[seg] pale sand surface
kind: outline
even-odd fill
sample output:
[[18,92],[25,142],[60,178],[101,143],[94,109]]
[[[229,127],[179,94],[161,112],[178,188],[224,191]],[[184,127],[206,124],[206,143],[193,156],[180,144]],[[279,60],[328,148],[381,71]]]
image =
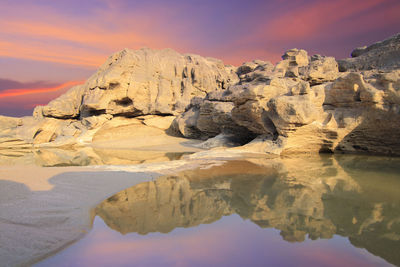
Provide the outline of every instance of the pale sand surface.
[[31,165],[0,166],[0,252],[1,266],[22,266],[29,265],[54,253],[82,237],[91,227],[93,216],[90,211],[99,203],[108,197],[126,188],[136,184],[154,179],[159,176],[187,169],[202,168],[207,168],[216,164],[224,164],[218,160],[178,160],[175,161],[134,165],[109,165],[93,167],[50,167],[45,168]]

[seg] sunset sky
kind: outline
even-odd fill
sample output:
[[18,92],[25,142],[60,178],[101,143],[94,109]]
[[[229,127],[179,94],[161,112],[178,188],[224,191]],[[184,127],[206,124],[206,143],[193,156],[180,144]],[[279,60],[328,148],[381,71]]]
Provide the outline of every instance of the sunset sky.
[[30,115],[34,106],[40,104],[45,104],[75,84],[81,83],[91,75],[111,54],[124,48],[138,49],[142,47],[160,48],[171,48],[183,53],[192,53],[219,58],[228,64],[238,65],[257,58],[274,62],[278,61],[285,50],[296,47],[306,49],[310,54],[317,53],[341,58],[348,57],[353,48],[373,43],[387,38],[400,31],[400,0],[394,0],[270,0],[220,0],[94,0],[0,0],[0,114],[15,116]]

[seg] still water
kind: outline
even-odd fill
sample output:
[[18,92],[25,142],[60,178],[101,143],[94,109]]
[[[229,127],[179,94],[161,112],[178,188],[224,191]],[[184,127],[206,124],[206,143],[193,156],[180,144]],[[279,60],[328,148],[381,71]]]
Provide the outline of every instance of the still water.
[[34,165],[44,167],[88,166],[101,165],[131,165],[147,163],[162,162],[177,160],[181,159],[185,155],[195,152],[188,148],[186,152],[171,152],[156,150],[142,150],[101,148],[91,147],[81,147],[73,149],[50,148],[26,150],[0,150],[0,166],[25,165]]
[[315,158],[250,159],[239,161],[230,161],[220,166],[181,172],[128,188],[105,200],[93,209],[93,228],[84,238],[55,255],[40,262],[36,266],[385,266],[400,265],[400,168],[399,159],[361,156],[322,156]]

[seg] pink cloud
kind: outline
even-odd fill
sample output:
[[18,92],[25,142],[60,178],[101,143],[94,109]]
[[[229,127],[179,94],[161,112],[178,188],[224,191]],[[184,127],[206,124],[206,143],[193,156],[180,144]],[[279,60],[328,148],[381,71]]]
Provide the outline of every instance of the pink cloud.
[[[171,32],[181,29],[172,25],[170,29],[157,30],[172,14],[161,7],[151,10],[152,16],[142,10],[132,10],[128,13],[123,10],[107,10],[94,8],[92,13],[84,17],[69,17],[50,8],[39,8],[34,5],[28,6],[23,10],[17,10],[16,6],[0,5],[4,15],[0,20],[0,41],[0,56],[7,57],[45,61],[66,64],[93,67],[97,67],[102,64],[109,55],[124,48],[131,48],[136,49],[146,46],[157,48],[173,47],[177,49],[181,47],[175,39],[170,37],[175,35]],[[13,16],[8,16],[9,12]]]
[[[386,1],[382,0],[355,0],[350,2],[345,0],[340,0],[336,1],[323,1],[317,2],[313,1],[306,5],[294,9],[290,9],[287,13],[280,15],[268,22],[264,32],[269,34],[270,38],[281,41],[302,40],[323,34],[327,27],[331,27],[336,26],[339,31],[345,30],[342,24],[351,25],[351,23],[343,23],[343,19],[351,19],[361,13],[376,7]],[[363,18],[365,22],[366,17]]]
[[10,89],[6,90],[0,91],[0,114],[3,115],[21,116],[31,114],[33,108],[39,105],[45,105],[52,100],[64,93],[73,86],[83,83],[83,81],[71,81],[69,82],[63,83],[56,86],[29,88]]

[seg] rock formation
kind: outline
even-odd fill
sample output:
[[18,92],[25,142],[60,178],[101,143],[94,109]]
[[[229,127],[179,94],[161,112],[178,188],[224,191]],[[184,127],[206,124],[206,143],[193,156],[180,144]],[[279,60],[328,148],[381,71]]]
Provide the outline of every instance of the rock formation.
[[[285,53],[282,60],[274,68],[268,63],[257,61],[246,63],[238,69],[239,83],[224,90],[216,90],[207,94],[204,99],[193,102],[189,110],[176,118],[175,127],[185,136],[191,138],[208,138],[221,135],[237,137],[242,145],[249,142],[248,137],[259,136],[240,149],[279,154],[306,152],[353,152],[400,155],[400,36],[396,36],[371,46],[363,53],[353,67],[347,67],[351,71],[339,72],[338,64],[334,58],[315,55],[309,58],[305,50],[291,49]],[[367,71],[361,64],[368,65],[368,62],[376,62]],[[355,62],[352,58],[341,62]]]
[[339,60],[339,67],[341,71],[350,71],[373,70],[385,70],[400,69],[400,34],[396,35],[383,41],[367,46],[356,48],[351,54],[352,58],[341,60]]
[[234,67],[225,66],[220,60],[193,55],[182,55],[170,49],[160,50],[142,49],[136,51],[125,49],[113,55],[100,67],[98,71],[83,84],[75,87],[59,98],[50,102],[47,106],[39,107],[35,112],[40,116],[59,118],[68,118],[87,117],[102,114],[109,114],[115,116],[135,117],[140,115],[157,114],[175,115],[183,112],[193,97],[204,97],[206,93],[217,88],[224,89],[230,85],[236,83],[237,77],[234,71]]
[[[17,118],[0,117],[0,148],[58,146],[74,146],[124,138],[134,140],[136,131],[162,134],[166,133],[207,141],[198,147],[207,148],[226,146],[238,150],[277,154],[320,152],[361,153],[400,155],[400,34],[386,40],[367,47],[354,50],[352,54],[353,58],[335,61],[335,58],[317,55],[309,56],[305,50],[297,49],[288,50],[276,65],[265,61],[255,60],[236,67],[224,65],[220,60],[193,55],[182,55],[170,49],[160,50],[143,49],[135,51],[125,49],[111,56],[84,84],[73,87],[68,92],[44,106],[36,107],[33,117]],[[147,138],[148,144],[157,138]]]

